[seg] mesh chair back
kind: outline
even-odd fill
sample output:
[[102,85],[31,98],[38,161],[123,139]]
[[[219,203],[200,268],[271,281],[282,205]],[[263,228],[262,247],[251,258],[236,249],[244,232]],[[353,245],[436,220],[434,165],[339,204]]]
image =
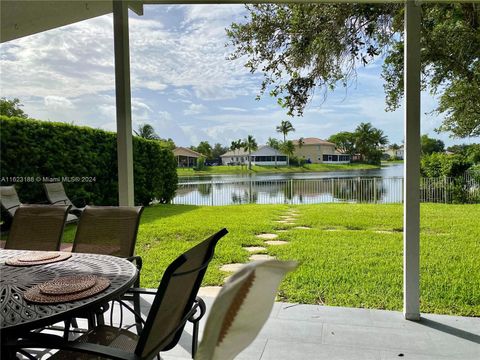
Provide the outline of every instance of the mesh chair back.
[[16,210],[10,230],[8,238],[5,245],[5,249],[13,249],[47,251],[55,251],[59,250],[66,219],[70,206],[66,205],[59,206],[41,205],[20,205]]
[[134,255],[135,246],[141,213],[144,207],[139,207],[121,206],[117,207],[111,206],[86,206],[80,218],[75,237],[72,252],[104,254],[124,257],[128,257]]
[[71,205],[73,206],[72,202],[70,201],[65,192],[64,187],[62,182],[54,182],[50,183],[45,183],[43,184],[46,194],[48,201],[52,204],[60,204]]
[[149,358],[154,355],[172,348],[177,344],[183,331],[187,316],[193,305],[208,265],[213,256],[215,247],[219,239],[228,233],[227,229],[223,229],[186,252],[171,263],[164,273],[155,298],[146,321],[144,329],[141,334],[135,352],[140,358]]
[[16,211],[21,204],[17,193],[14,184],[10,186],[0,186],[0,202],[3,209],[9,213],[12,218]]

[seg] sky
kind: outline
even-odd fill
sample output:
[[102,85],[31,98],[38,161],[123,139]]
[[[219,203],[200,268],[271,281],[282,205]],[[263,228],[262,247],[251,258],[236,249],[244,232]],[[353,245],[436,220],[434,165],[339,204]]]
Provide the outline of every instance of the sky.
[[[383,130],[391,143],[401,143],[403,136],[403,107],[394,112],[385,112],[385,97],[381,75],[381,60],[359,69],[356,84],[346,90],[341,87],[329,93],[325,102],[315,95],[301,117],[288,117],[285,110],[267,95],[256,101],[262,78],[260,74],[252,74],[243,65],[246,59],[226,60],[233,48],[227,46],[225,30],[231,23],[244,21],[246,13],[243,5],[145,5],[143,17],[130,12],[130,32],[132,111],[133,129],[144,123],[151,124],[161,138],[172,138],[178,146],[196,145],[203,140],[228,146],[234,140],[253,134],[259,144],[264,144],[269,137],[282,138],[274,129],[283,120],[290,120],[296,130],[289,138],[316,137],[324,139],[339,131],[353,131],[360,122],[368,122]],[[20,99],[24,110],[30,117],[42,120],[58,121],[115,131],[114,53],[112,15],[107,15],[5,43],[0,46],[1,97]],[[422,134],[441,139],[448,145],[478,141],[449,138],[447,133],[436,134],[433,130],[441,124],[442,116],[428,114],[436,105],[436,99],[428,93],[422,93]]]

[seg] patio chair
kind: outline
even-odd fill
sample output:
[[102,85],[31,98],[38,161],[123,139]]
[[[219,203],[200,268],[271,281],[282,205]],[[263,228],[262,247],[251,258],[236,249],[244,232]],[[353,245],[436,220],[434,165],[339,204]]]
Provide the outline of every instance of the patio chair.
[[67,205],[71,205],[70,213],[71,213],[78,217],[80,216],[85,207],[76,207],[66,194],[64,187],[62,182],[50,182],[46,183],[42,183],[45,190],[46,196],[49,202],[54,205],[62,204]]
[[60,245],[69,208],[69,205],[56,206],[44,205],[21,205],[16,208],[8,237],[5,245],[5,249],[27,250],[48,251],[59,251]]
[[145,321],[142,332],[138,335],[125,329],[102,325],[83,335],[75,341],[66,342],[60,337],[48,334],[34,333],[26,334],[23,340],[16,341],[12,346],[18,349],[25,348],[38,348],[63,349],[53,355],[50,359],[89,359],[99,356],[103,358],[128,359],[151,359],[161,352],[168,351],[177,345],[187,321],[192,322],[194,327],[192,339],[192,357],[194,357],[197,342],[199,321],[205,313],[205,305],[202,299],[196,296],[208,266],[213,256],[216,244],[227,233],[227,229],[223,229],[181,255],[166,268],[156,293],[145,289],[130,289],[131,292],[155,295],[151,308]]
[[[143,207],[118,206],[86,206],[82,212],[77,228],[72,249],[73,252],[102,254],[123,257],[135,263],[138,270],[138,276],[133,287],[140,287],[140,273],[142,266],[142,260],[140,256],[135,256],[135,248],[140,218],[143,211]],[[133,294],[127,296],[126,300],[132,300],[136,312],[140,312],[140,294]],[[103,313],[108,307],[106,304],[102,309],[97,312],[97,322],[103,323]],[[86,317],[90,320],[89,328],[95,325],[89,315],[84,314],[78,317]],[[138,324],[138,330],[141,330],[141,323],[139,319]],[[65,332],[65,336],[69,335]],[[73,324],[76,325],[74,320]]]
[[204,331],[204,334],[194,360],[228,360],[233,359],[255,339],[267,320],[272,309],[278,287],[286,273],[296,268],[296,262],[283,262],[275,260],[260,262],[254,262],[246,265],[231,277],[223,287],[211,308]]
[[2,218],[5,217],[3,220],[7,226],[11,225],[14,216],[17,209],[21,204],[17,193],[14,185],[9,186],[0,186],[0,201],[2,212]]

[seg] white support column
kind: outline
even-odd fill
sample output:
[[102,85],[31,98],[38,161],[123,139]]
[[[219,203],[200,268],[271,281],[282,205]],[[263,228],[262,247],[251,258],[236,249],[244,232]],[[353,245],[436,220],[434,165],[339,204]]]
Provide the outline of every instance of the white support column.
[[130,76],[129,51],[128,7],[126,1],[113,1],[114,48],[115,60],[116,113],[117,125],[117,148],[119,205],[126,205],[130,206],[134,205],[133,159],[132,136],[131,103]]
[[420,206],[419,197],[420,175],[420,125],[421,111],[420,96],[421,92],[420,83],[421,77],[420,44],[421,20],[421,8],[412,0],[407,0],[405,6],[404,74],[405,108],[405,117],[404,121],[405,131],[404,200],[404,317],[409,320],[420,320],[419,297],[419,260]]

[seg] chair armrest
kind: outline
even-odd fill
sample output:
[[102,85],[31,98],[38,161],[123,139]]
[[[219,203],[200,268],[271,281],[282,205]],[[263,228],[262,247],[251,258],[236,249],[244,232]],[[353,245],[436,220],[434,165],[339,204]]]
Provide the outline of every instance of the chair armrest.
[[15,205],[7,208],[4,209],[8,211],[9,210],[19,207],[19,205]]
[[[206,305],[203,299],[197,296],[192,307],[193,312],[188,319],[189,322],[195,323],[201,320],[202,319],[206,312]],[[199,310],[199,312],[197,315],[197,310]]]
[[154,297],[157,293],[157,291],[144,288],[129,288],[126,293],[127,294],[137,294],[154,295]]
[[59,203],[62,203],[66,205],[68,200],[66,199],[62,199],[64,200],[60,200],[53,202],[50,203],[53,205],[55,205]]
[[4,343],[2,342],[2,346],[9,346],[15,349],[28,348],[41,348],[67,350],[96,355],[105,356],[112,359],[121,360],[138,360],[139,358],[134,353],[130,353],[120,349],[102,345],[90,343],[82,343],[73,341],[66,341],[61,337],[56,335],[41,333],[30,333],[23,335],[21,340],[16,339],[10,342]]
[[142,268],[143,264],[143,261],[141,257],[137,255],[133,256],[131,256],[126,258],[128,261],[133,262],[136,266],[138,271],[140,272]]

